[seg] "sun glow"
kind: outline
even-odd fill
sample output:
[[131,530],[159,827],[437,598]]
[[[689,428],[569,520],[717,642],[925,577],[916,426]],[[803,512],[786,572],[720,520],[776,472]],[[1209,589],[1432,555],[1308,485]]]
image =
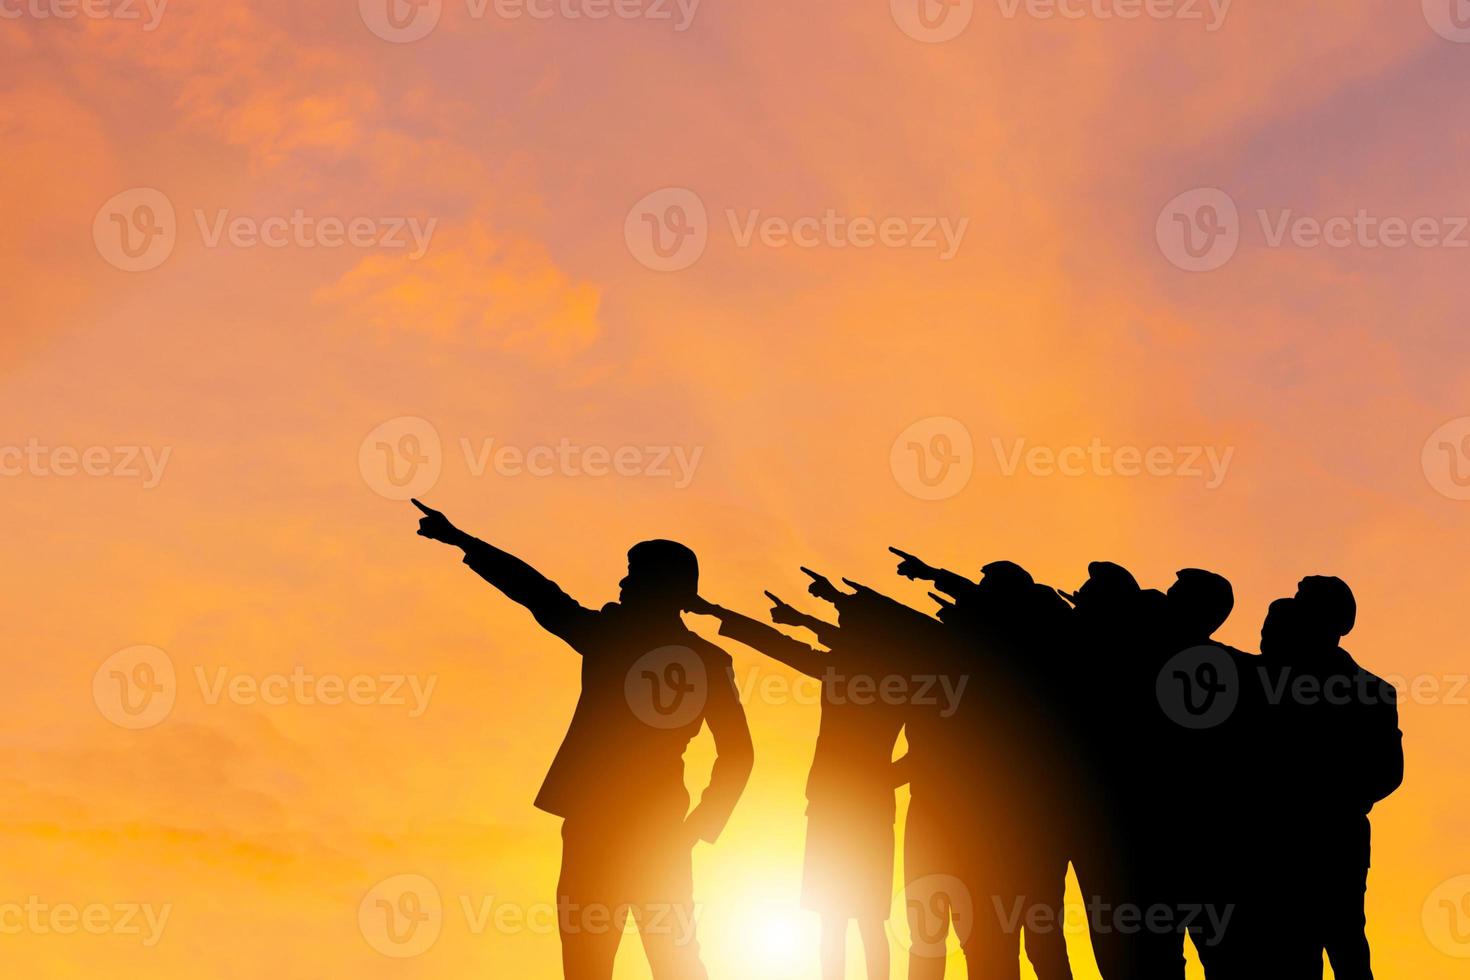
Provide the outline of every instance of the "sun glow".
[[819,927],[816,915],[802,909],[794,899],[754,899],[745,905],[734,924],[737,946],[735,953],[744,969],[740,975],[772,978],[803,978],[813,975],[819,947]]

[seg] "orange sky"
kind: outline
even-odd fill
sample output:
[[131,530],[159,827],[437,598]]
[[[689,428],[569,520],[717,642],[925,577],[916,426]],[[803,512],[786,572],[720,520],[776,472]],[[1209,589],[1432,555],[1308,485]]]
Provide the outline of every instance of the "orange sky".
[[[1093,558],[1117,559],[1157,586],[1184,564],[1215,568],[1234,580],[1239,604],[1223,638],[1251,649],[1267,604],[1310,571],[1343,575],[1363,609],[1349,648],[1374,672],[1422,681],[1402,710],[1409,778],[1376,812],[1369,927],[1383,976],[1456,977],[1470,951],[1438,916],[1470,889],[1463,597],[1470,580],[1457,539],[1470,519],[1457,466],[1470,468],[1464,279],[1467,40],[1438,4],[1236,2],[1216,15],[1118,18],[1128,0],[1045,5],[960,1],[958,35],[930,44],[903,1],[632,3],[636,17],[572,18],[589,0],[520,6],[427,0],[408,42],[370,1],[97,5],[118,16],[57,18],[66,0],[0,0],[2,414],[6,643],[0,948],[15,977],[554,977],[555,935],[480,919],[484,907],[535,911],[554,891],[558,826],[529,805],[576,698],[576,658],[442,551],[413,536],[416,515],[374,471],[371,433],[388,420],[424,419],[441,447],[427,498],[473,531],[534,561],[589,605],[612,599],[628,544],[653,535],[683,539],[701,554],[707,596],[756,613],[762,587],[799,597],[804,563],[893,586],[888,543],[967,569],[1006,556],[1070,587]],[[712,976],[816,978],[809,919],[797,913],[804,778],[817,712],[767,686],[791,677],[733,646],[754,729],[758,768],[726,835],[696,863]],[[424,875],[443,899],[438,942],[412,958],[380,956],[358,923],[359,905],[379,881]],[[1094,446],[1215,450],[1221,473],[1048,472],[1023,450]],[[156,646],[175,668],[167,717],[133,730],[105,708],[110,656]],[[1210,187],[1234,205],[1238,247],[1193,273],[1169,235],[1178,194],[1189,217]],[[968,433],[968,481],[925,500],[894,441],[917,422],[919,435]],[[6,908],[34,905],[168,910],[158,929],[9,929]],[[654,270],[637,228],[672,202],[695,203],[704,252],[678,272]],[[495,448],[635,447],[622,474],[559,463],[545,476],[494,463]],[[1394,248],[1356,227],[1339,246],[1311,243],[1310,224],[1364,213],[1376,222],[1427,219],[1441,241]],[[903,243],[928,224],[963,230],[955,250],[857,242],[862,221],[890,220]],[[829,215],[846,230],[784,247],[767,220]],[[334,705],[285,686],[294,672],[372,685]],[[116,221],[155,248],[129,260]],[[631,944],[618,976],[647,975]]]

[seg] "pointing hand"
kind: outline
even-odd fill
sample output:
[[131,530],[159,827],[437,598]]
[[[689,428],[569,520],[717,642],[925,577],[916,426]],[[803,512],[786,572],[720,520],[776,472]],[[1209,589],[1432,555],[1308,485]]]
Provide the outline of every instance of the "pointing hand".
[[451,544],[456,544],[465,538],[465,534],[452,524],[443,513],[425,505],[414,498],[411,502],[424,514],[419,523],[418,535],[429,539]]

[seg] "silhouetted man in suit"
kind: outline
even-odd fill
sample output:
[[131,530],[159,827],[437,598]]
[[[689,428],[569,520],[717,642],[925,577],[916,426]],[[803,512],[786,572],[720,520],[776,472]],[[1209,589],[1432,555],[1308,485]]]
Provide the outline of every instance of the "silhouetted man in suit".
[[1356,601],[1346,582],[1334,577],[1313,576],[1301,580],[1296,596],[1303,640],[1293,664],[1300,676],[1314,682],[1300,690],[1312,693],[1288,701],[1304,774],[1302,842],[1305,857],[1300,866],[1305,929],[1304,975],[1321,977],[1321,952],[1326,949],[1337,980],[1371,980],[1370,950],[1365,931],[1364,901],[1370,858],[1369,810],[1402,784],[1404,763],[1395,692],[1391,685],[1360,667],[1338,643],[1356,624]]
[[[595,610],[582,606],[527,563],[454,527],[443,514],[414,501],[423,514],[418,534],[462,549],[467,565],[510,598],[527,608],[542,626],[582,655],[582,690],[570,726],[535,802],[539,809],[563,817],[563,855],[558,901],[565,978],[569,980],[609,980],[628,914],[637,921],[653,976],[659,980],[701,980],[706,977],[695,936],[691,851],[698,839],[713,842],[723,829],[750,775],[753,751],[729,656],[685,627],[679,614],[697,600],[698,566],[694,552],[672,541],[644,541],[628,551],[628,575],[621,581],[619,601]],[[708,723],[719,751],[710,784],[693,813],[684,783],[683,753],[704,722]]]
[[[1091,819],[1079,833],[1073,862],[1084,897],[1094,955],[1104,980],[1151,980],[1183,974],[1182,954],[1171,933],[1178,926],[1169,903],[1169,887],[1158,852],[1171,822],[1159,802],[1167,784],[1171,752],[1165,748],[1169,725],[1159,706],[1156,690],[1167,647],[1168,600],[1162,592],[1142,589],[1131,572],[1114,562],[1090,562],[1088,580],[1072,595],[1071,642],[1081,653],[1076,662],[1077,689],[1073,701],[1083,729],[1080,751],[1084,761],[1079,796]],[[1159,905],[1169,917],[1162,923],[1150,909]]]
[[1243,873],[1251,858],[1247,829],[1258,817],[1260,804],[1252,770],[1262,752],[1260,725],[1261,698],[1254,656],[1215,641],[1212,635],[1227,621],[1235,602],[1230,581],[1208,570],[1181,569],[1167,592],[1165,663],[1158,683],[1159,705],[1171,722],[1162,746],[1168,751],[1170,776],[1160,782],[1157,803],[1171,820],[1152,856],[1157,865],[1151,877],[1165,883],[1183,928],[1170,935],[1170,975],[1182,977],[1184,932],[1189,932],[1208,978],[1230,976],[1231,956],[1242,949],[1242,936],[1229,928],[1246,897]]
[[1063,928],[1065,882],[1071,836],[1068,816],[1074,807],[1066,673],[1062,626],[1069,609],[1053,589],[1036,584],[1029,572],[1011,561],[986,563],[978,582],[930,565],[911,554],[890,547],[901,559],[898,574],[932,583],[954,601],[940,614],[975,673],[960,715],[964,740],[957,748],[955,807],[962,808],[967,824],[957,832],[969,839],[967,881],[977,903],[975,933],[966,951],[971,973],[992,977],[1017,976],[1018,933],[1025,923],[1025,951],[1040,980],[1071,980]]
[[[860,642],[872,649],[888,651],[894,662],[894,676],[906,675],[909,681],[903,712],[908,753],[895,764],[898,783],[910,785],[910,800],[903,840],[903,875],[910,936],[908,980],[942,980],[945,973],[945,943],[952,928],[969,954],[978,910],[968,895],[955,894],[952,885],[966,873],[962,841],[971,831],[956,800],[964,783],[958,764],[968,749],[957,716],[965,694],[967,668],[951,632],[938,620],[872,589],[844,580],[855,592],[845,594],[824,577],[804,569],[813,579],[809,593],[836,606],[845,628],[861,634]],[[972,976],[984,975],[972,966]]]

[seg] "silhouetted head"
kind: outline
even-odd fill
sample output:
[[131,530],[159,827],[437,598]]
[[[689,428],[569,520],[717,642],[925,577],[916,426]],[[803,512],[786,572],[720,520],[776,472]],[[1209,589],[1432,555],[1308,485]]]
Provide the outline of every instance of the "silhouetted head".
[[1114,607],[1134,601],[1141,590],[1136,578],[1126,568],[1113,562],[1095,561],[1088,565],[1089,577],[1074,595],[1074,602],[1079,610],[1087,611],[1091,609],[1108,606]]
[[1356,600],[1350,588],[1342,579],[1331,576],[1308,576],[1299,582],[1296,598],[1302,607],[1302,613],[1309,626],[1331,635],[1334,640],[1339,640],[1354,628],[1356,616]]
[[988,601],[1014,601],[1029,594],[1035,583],[1030,573],[1014,562],[1002,560],[991,562],[983,566],[978,593]]
[[1170,616],[1181,640],[1194,643],[1204,643],[1228,619],[1234,604],[1233,590],[1229,581],[1222,576],[1206,570],[1189,568],[1177,572],[1175,581],[1167,591]]
[[659,539],[640,542],[628,551],[628,573],[620,583],[620,602],[630,610],[659,614],[678,614],[698,595],[698,561],[693,551],[686,546],[672,541]]
[[1303,643],[1301,610],[1297,599],[1291,598],[1282,598],[1271,603],[1261,631],[1260,649],[1263,656],[1278,660],[1289,660],[1299,653]]

